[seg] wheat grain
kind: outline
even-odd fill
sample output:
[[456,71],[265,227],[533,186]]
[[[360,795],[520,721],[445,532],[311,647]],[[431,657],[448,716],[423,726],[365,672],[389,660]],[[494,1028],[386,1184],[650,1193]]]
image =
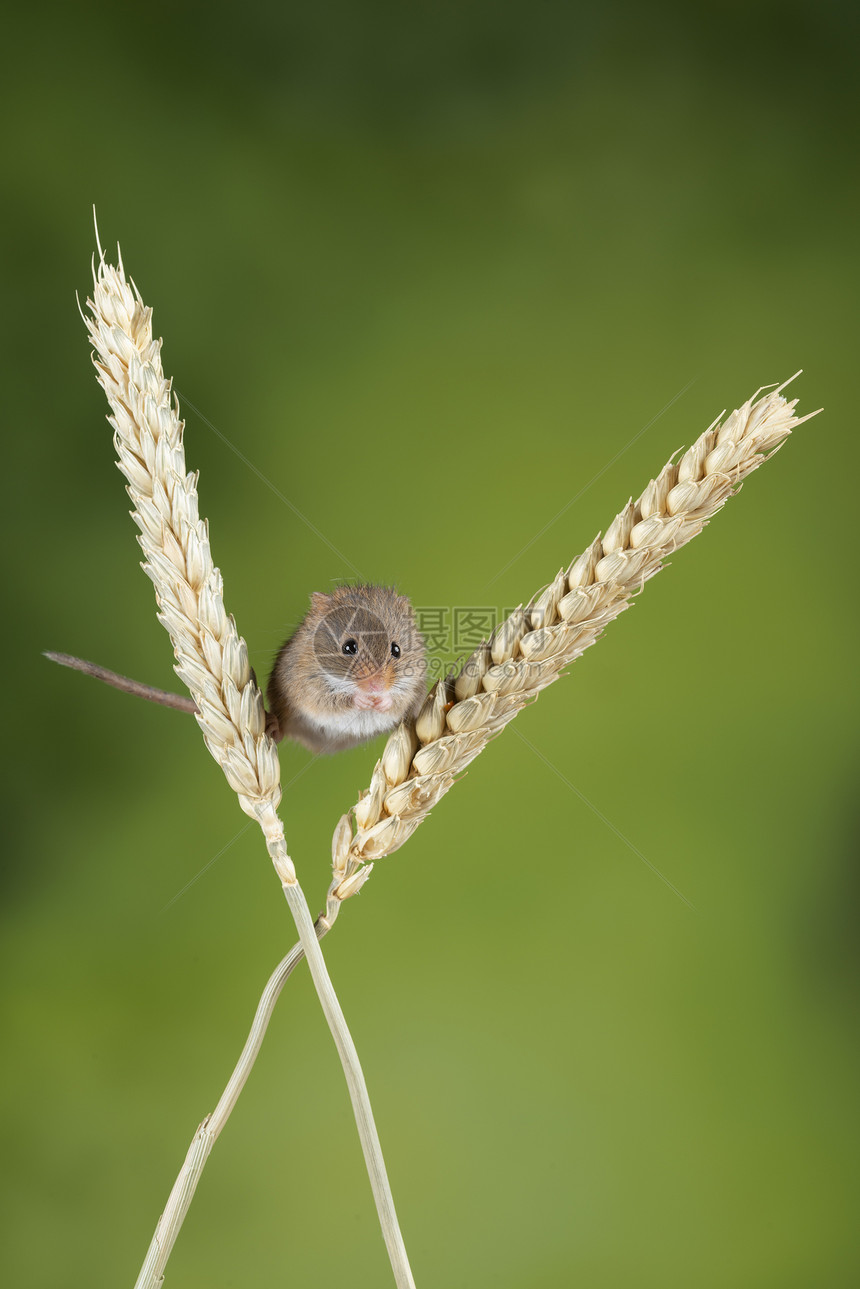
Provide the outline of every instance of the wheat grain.
[[94,349],[93,359],[99,381],[108,399],[118,467],[125,476],[144,559],[143,568],[154,584],[159,618],[173,642],[176,673],[187,686],[198,709],[196,716],[208,749],[221,766],[244,811],[260,823],[282,880],[295,878],[276,811],[280,798],[279,763],[275,744],[266,734],[263,698],[251,671],[246,644],[224,607],[222,579],[210,556],[207,521],[199,517],[196,473],[187,472],[178,402],[163,374],[160,340],[153,340],[150,312],[132,283],[127,282],[120,254],[116,268],[107,264],[102,253],[93,268],[94,290],[87,303],[91,316],[84,318]]
[[458,673],[434,685],[413,725],[403,725],[391,736],[371,776],[370,786],[338,824],[335,835],[338,871],[349,872],[351,883],[361,877],[364,862],[387,855],[400,848],[471,761],[530,702],[599,637],[607,624],[627,608],[646,580],[658,573],[667,557],[699,533],[752,471],[776,452],[794,428],[817,412],[800,419],[793,414],[798,400],[788,401],[780,393],[787,383],[760,397],[758,392],[721,423],[719,416],[677,462],[669,461],[636,501],[630,500],[613,521],[568,568],[498,626],[489,641],[480,644]]

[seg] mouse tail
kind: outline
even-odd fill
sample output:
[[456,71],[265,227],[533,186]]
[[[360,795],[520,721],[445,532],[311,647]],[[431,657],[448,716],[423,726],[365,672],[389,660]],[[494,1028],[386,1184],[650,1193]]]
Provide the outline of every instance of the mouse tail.
[[141,683],[111,671],[97,664],[63,653],[44,651],[44,656],[55,663],[81,672],[122,691],[161,705],[192,714],[196,714],[198,709],[191,698],[161,690]]

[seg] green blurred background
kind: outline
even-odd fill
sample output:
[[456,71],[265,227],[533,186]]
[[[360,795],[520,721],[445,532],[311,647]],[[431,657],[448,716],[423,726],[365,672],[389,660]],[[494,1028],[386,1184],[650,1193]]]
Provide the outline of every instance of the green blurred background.
[[[134,702],[41,660],[45,647],[75,652],[155,684],[178,685],[138,554],[74,296],[88,293],[94,202],[106,247],[117,242],[154,315],[178,389],[254,466],[250,470],[188,405],[186,443],[232,609],[261,674],[311,593],[353,573],[396,582],[420,606],[514,605],[542,585],[723,408],[802,368],[801,411],[825,406],[586,656],[484,756],[345,914],[324,947],[365,1066],[418,1286],[504,1289],[845,1286],[860,1277],[857,1231],[856,498],[858,455],[853,392],[857,320],[856,7],[845,4],[346,4],[23,6],[5,19],[5,443],[6,849],[3,909],[3,1283],[41,1287],[131,1285],[193,1130],[221,1092],[267,975],[294,936],[266,856],[188,718]],[[167,1271],[169,1287],[384,1286],[391,1282],[335,1053],[303,970],[290,982],[247,1090],[215,1151]],[[314,909],[324,897],[332,826],[368,779],[377,747],[314,763],[284,794],[288,840]],[[289,745],[280,754],[287,784],[310,758]],[[347,563],[286,507],[266,481],[302,510]],[[575,497],[562,518],[514,558]]]

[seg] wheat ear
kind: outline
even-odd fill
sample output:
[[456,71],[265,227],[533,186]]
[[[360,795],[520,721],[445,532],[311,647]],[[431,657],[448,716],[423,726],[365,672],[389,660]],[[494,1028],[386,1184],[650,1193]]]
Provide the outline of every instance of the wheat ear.
[[497,627],[490,640],[477,648],[458,673],[435,684],[414,723],[403,724],[392,734],[358,803],[340,820],[334,836],[335,873],[347,870],[357,881],[366,861],[388,855],[400,848],[473,759],[531,701],[600,636],[606,625],[627,608],[646,580],[655,575],[673,552],[697,535],[748,475],[778,450],[795,427],[818,413],[799,418],[794,415],[797,400],[787,401],[781,394],[788,382],[761,396],[761,389],[723,422],[719,416],[677,462],[669,461],[636,501],[630,500],[601,539],[600,534],[570,566]]
[[[175,669],[192,694],[204,740],[238,796],[242,809],[258,822],[299,933],[299,939],[343,1065],[365,1159],[396,1283],[402,1289],[414,1288],[360,1062],[324,962],[307,903],[289,855],[277,807],[280,800],[279,765],[275,744],[266,736],[263,700],[250,668],[246,645],[224,607],[221,576],[211,559],[206,521],[199,518],[196,475],[186,470],[179,406],[162,371],[160,342],[152,337],[151,314],[133,284],[127,282],[120,254],[117,267],[107,265],[100,249],[86,323],[93,346],[95,371],[109,402],[119,467],[126,479],[146,572],[154,584],[159,617],[171,637],[175,656]],[[160,1221],[137,1282],[137,1289],[157,1286],[191,1196],[180,1180]],[[362,866],[350,880],[331,886],[327,926],[340,903],[360,888],[369,871]],[[200,1168],[212,1145],[200,1144]]]

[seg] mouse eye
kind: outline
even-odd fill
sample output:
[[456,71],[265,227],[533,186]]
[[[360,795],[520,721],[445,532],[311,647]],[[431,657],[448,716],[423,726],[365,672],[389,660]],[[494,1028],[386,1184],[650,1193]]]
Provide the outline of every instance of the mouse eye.
[[349,638],[342,646],[342,652],[347,655],[355,655],[358,650],[358,645],[355,639]]
[[396,659],[400,658],[401,654],[401,650],[399,645],[395,642],[392,642],[391,647],[391,655]]

